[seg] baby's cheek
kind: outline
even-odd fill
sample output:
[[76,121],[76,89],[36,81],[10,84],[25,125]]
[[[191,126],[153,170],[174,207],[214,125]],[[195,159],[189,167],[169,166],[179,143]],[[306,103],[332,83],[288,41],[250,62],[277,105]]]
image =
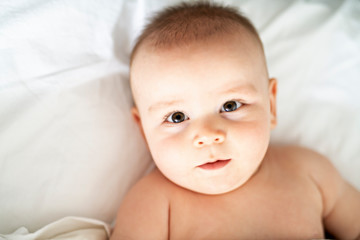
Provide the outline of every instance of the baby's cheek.
[[268,143],[270,134],[270,130],[265,122],[251,121],[245,122],[238,123],[231,127],[228,132],[228,140],[233,141],[233,143],[243,150],[247,150],[251,152],[256,150],[257,151],[264,148]]
[[185,157],[185,160],[187,156],[185,146],[188,146],[182,140],[181,136],[176,135],[172,135],[162,138],[163,139],[158,139],[156,143],[150,147],[155,162],[161,170],[161,168],[167,171],[171,172],[175,169],[183,167]]

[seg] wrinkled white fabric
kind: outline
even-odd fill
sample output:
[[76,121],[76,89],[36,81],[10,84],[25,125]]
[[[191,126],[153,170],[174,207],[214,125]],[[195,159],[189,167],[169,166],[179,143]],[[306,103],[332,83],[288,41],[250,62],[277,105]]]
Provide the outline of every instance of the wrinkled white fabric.
[[109,223],[113,221],[122,198],[127,190],[146,170],[150,163],[150,157],[138,131],[130,116],[130,109],[132,102],[127,79],[128,66],[117,59],[114,53],[114,34],[121,38],[126,37],[125,33],[118,30],[117,26],[121,21],[122,1],[85,1],[80,0],[40,1],[6,1],[0,1],[0,233],[8,234],[23,226],[33,232],[50,223],[67,216],[81,216],[100,220]]
[[50,239],[59,240],[63,239],[72,240],[107,240],[110,236],[110,226],[103,222],[97,220],[84,218],[80,217],[73,217],[69,216],[54,222],[43,227],[35,232],[31,233],[24,227],[19,228],[14,232],[10,234],[0,234],[0,240],[19,240],[46,239]]

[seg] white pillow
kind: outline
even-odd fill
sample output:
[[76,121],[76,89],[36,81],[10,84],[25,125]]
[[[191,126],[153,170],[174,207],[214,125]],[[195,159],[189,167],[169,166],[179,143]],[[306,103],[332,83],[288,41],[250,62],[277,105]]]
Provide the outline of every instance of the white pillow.
[[[146,170],[150,164],[150,157],[130,114],[132,103],[128,82],[128,66],[115,58],[114,49],[113,32],[120,18],[122,2],[116,1],[90,1],[70,0],[53,2],[43,1],[1,1],[0,6],[0,190],[0,233],[10,233],[22,226],[33,232],[45,225],[66,216],[79,216],[93,218],[111,223],[116,215],[117,209],[125,192]],[[116,32],[121,36],[127,33]]]

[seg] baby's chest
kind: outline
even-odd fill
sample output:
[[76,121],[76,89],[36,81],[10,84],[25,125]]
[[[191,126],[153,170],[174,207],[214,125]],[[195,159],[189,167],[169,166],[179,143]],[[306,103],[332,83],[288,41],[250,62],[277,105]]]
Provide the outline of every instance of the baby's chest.
[[279,186],[272,189],[265,189],[262,191],[252,191],[250,190],[235,192],[226,197],[218,196],[210,196],[192,195],[186,196],[178,202],[175,201],[171,208],[170,221],[170,233],[171,239],[225,239],[256,238],[310,238],[323,237],[321,213],[322,209],[321,204],[321,199],[315,190],[307,188],[299,189],[292,189],[288,183],[283,186]]

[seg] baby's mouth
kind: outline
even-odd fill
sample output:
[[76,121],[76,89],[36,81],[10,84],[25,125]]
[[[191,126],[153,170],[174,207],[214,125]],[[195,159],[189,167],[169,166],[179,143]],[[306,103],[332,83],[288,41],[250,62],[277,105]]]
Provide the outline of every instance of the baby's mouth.
[[224,160],[218,160],[213,162],[209,162],[198,166],[198,167],[203,169],[206,170],[214,170],[222,168],[225,166],[229,163],[231,159],[226,159]]

